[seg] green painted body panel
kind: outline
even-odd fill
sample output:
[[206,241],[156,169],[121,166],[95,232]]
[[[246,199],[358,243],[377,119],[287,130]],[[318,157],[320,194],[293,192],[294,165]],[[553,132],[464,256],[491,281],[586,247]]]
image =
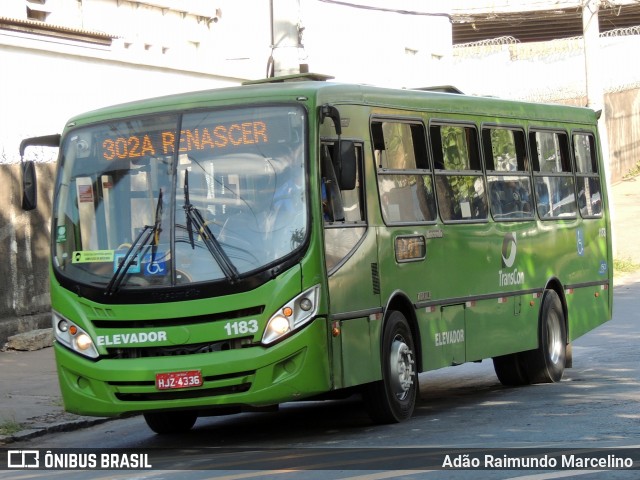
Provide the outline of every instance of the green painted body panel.
[[[112,416],[124,413],[173,408],[189,408],[205,412],[209,409],[225,406],[267,406],[303,398],[328,391],[330,387],[326,343],[327,333],[325,319],[319,318],[295,337],[290,338],[269,349],[259,347],[230,351],[149,359],[109,360],[94,362],[81,358],[58,344],[54,346],[61,390],[66,410],[77,414],[99,416]],[[205,383],[196,390],[198,394],[192,398],[160,397],[154,383],[156,373],[201,370]]]
[[[366,315],[359,318],[338,322],[342,333],[337,340],[336,347],[341,354],[340,369],[336,369],[335,384],[345,386],[356,385],[369,382],[380,378],[379,346],[379,328],[380,320],[372,320]],[[380,295],[374,292],[371,280],[371,265],[377,261],[377,243],[373,230],[369,230],[357,249],[344,265],[329,277],[329,287],[332,312],[357,312],[380,306]]]
[[[386,226],[381,215],[369,120],[372,115],[417,119],[428,125],[429,119],[448,119],[481,125],[486,122],[572,128],[597,132],[595,113],[589,109],[523,103],[457,95],[393,90],[315,82],[285,84],[264,84],[171,96],[106,108],[71,119],[69,128],[126,116],[261,103],[298,102],[309,112],[309,171],[310,233],[308,244],[298,263],[252,291],[210,298],[152,304],[142,298],[139,305],[102,304],[85,300],[62,288],[51,275],[52,308],[79,325],[95,338],[106,337],[113,343],[116,328],[97,328],[93,322],[100,319],[125,322],[184,317],[187,324],[162,326],[167,339],[158,346],[180,345],[190,341],[211,342],[229,339],[224,312],[263,305],[262,314],[232,320],[257,320],[260,327],[246,347],[191,355],[124,359],[101,358],[97,361],[85,359],[56,343],[55,351],[65,408],[79,414],[109,416],[127,412],[179,408],[202,410],[225,406],[260,406],[276,404],[381,379],[381,339],[386,312],[391,308],[400,309],[411,324],[419,348],[421,372],[537,347],[538,316],[544,288],[557,288],[567,313],[569,341],[579,337],[612,317],[612,271],[611,237],[606,185],[602,182],[603,218],[513,222],[487,222],[472,224],[446,224],[439,220],[430,224]],[[343,119],[343,137],[360,141],[363,146],[363,187],[366,192],[366,231],[354,250],[336,270],[326,273],[320,183],[320,142],[337,137],[330,119],[319,125],[317,109],[326,102],[339,108]],[[258,345],[267,321],[278,308],[312,285],[320,285],[321,295],[317,318],[287,339],[268,347]],[[212,393],[185,398],[158,395],[154,385],[155,373],[200,370],[205,380],[202,390]],[[396,260],[395,243],[397,236],[424,236],[426,243],[426,257],[401,264]],[[518,248],[511,268],[503,267],[503,246],[511,234]],[[188,324],[188,318],[210,314],[223,315],[214,322]],[[137,333],[151,333],[160,327],[135,329]],[[108,345],[99,345],[99,353],[106,356]]]

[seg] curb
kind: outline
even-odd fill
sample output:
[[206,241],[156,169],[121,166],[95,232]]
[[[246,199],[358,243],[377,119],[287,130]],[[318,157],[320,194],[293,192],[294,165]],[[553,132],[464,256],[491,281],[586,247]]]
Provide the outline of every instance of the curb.
[[64,421],[40,427],[34,427],[25,429],[10,435],[0,435],[0,446],[16,442],[30,440],[51,433],[55,433],[73,431],[89,427],[114,420],[121,417],[107,418],[102,418],[82,417],[77,420]]

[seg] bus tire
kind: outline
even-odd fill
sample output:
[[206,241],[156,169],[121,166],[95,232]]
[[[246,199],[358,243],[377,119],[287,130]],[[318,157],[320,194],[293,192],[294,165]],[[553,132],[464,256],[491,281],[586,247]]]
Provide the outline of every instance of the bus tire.
[[143,413],[144,419],[151,430],[158,434],[170,434],[183,433],[189,431],[193,426],[197,419],[197,413],[192,411],[170,411],[168,412],[147,412]]
[[567,337],[565,319],[561,302],[557,293],[553,290],[545,290],[543,296],[539,319],[538,336],[538,348],[523,353],[526,373],[530,384],[541,383],[552,383],[560,381],[565,370]]
[[398,423],[409,419],[413,413],[419,388],[415,359],[415,347],[411,331],[408,323],[402,312],[392,310],[384,326],[381,353],[382,380],[366,385],[364,393],[364,398],[368,413],[372,420],[377,423]]
[[522,366],[521,355],[520,353],[514,353],[492,358],[495,372],[502,385],[509,386],[520,386],[528,384],[529,382]]

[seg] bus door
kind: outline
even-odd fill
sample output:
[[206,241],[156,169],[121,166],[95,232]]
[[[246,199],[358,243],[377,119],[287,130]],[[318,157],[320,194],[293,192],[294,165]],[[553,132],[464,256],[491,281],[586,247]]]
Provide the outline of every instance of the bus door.
[[337,150],[339,143],[326,141],[321,147],[321,188],[323,211],[325,262],[328,276],[329,297],[332,347],[333,379],[334,389],[370,382],[380,378],[379,345],[375,340],[381,324],[379,286],[377,282],[377,247],[375,234],[368,234],[364,208],[364,184],[361,179],[363,143],[343,141],[343,146],[354,149],[342,154],[355,155],[356,165],[356,185],[343,185],[340,179]]

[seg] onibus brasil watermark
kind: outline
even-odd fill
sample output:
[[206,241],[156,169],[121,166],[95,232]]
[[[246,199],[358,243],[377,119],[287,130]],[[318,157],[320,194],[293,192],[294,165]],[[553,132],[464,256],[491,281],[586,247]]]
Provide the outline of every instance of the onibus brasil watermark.
[[37,449],[7,450],[7,468],[12,469],[62,469],[66,470],[103,469],[121,470],[134,469],[153,469],[148,453],[122,452],[63,452],[47,450],[43,452]]

